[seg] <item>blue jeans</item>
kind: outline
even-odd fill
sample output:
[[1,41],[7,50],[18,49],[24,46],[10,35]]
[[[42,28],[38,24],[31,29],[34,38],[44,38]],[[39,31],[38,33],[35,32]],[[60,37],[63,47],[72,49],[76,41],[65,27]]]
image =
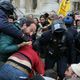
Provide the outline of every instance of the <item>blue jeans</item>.
[[0,80],[23,80],[19,78],[21,77],[25,77],[28,78],[28,75],[20,70],[19,70],[16,68],[8,64],[4,64],[0,70]]

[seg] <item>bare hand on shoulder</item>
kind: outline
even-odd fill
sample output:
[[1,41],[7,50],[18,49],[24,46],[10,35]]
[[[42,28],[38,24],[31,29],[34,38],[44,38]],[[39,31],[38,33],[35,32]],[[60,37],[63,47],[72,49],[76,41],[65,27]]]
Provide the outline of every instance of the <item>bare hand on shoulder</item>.
[[21,47],[27,45],[32,45],[32,41],[27,41],[29,42],[23,42],[19,44],[18,43],[18,47]]

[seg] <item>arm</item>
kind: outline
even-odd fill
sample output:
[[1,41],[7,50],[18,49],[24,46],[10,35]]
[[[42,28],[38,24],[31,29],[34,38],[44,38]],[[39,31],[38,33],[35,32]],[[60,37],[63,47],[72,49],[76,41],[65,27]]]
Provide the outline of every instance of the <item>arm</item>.
[[71,61],[69,62],[74,63],[75,63],[76,59],[76,54],[74,44],[74,38],[72,34],[68,34],[67,40],[67,44],[68,50],[67,49],[68,56],[69,56]]
[[33,43],[30,41],[28,42],[23,42],[19,44],[10,44],[12,45],[8,44],[4,44],[0,46],[0,53],[3,54],[8,54],[18,51],[19,48],[26,45],[31,45]]
[[21,39],[23,41],[27,41],[27,38],[20,29],[19,29],[13,24],[8,23],[7,21],[3,19],[0,24],[0,32],[2,32],[12,37],[14,37],[18,39]]
[[18,51],[19,47],[16,45],[5,45],[7,44],[0,46],[0,53],[3,54],[8,54]]
[[42,36],[35,41],[33,43],[33,47],[36,51],[40,52],[40,51],[42,47],[42,46],[46,46],[50,41],[50,36],[51,38],[50,33],[51,35],[50,31],[48,31],[44,33],[43,32]]
[[44,75],[45,71],[43,62],[42,61],[38,55],[35,65],[35,71],[41,75]]

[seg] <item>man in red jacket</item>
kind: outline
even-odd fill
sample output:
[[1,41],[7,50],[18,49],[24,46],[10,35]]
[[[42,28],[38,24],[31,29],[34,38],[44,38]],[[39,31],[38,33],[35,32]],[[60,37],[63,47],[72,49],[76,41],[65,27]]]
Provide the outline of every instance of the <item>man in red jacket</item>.
[[27,78],[31,77],[31,74],[35,74],[33,73],[36,72],[41,75],[44,75],[44,66],[38,54],[38,53],[33,50],[31,45],[27,45],[27,46],[22,47],[19,51],[13,54],[13,55],[8,58],[8,60],[2,68],[1,67],[0,74],[0,79],[3,80],[21,80],[19,79],[24,77]]

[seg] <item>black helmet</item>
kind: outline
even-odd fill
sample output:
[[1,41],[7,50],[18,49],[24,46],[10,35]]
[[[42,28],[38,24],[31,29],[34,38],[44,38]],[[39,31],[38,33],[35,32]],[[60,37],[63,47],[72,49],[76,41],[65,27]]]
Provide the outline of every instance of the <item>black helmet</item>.
[[8,1],[4,1],[0,3],[0,9],[1,9],[8,15],[13,15],[14,10],[14,6]]
[[67,30],[63,22],[59,20],[60,21],[56,21],[56,22],[52,24],[51,29],[52,33],[56,33],[54,32],[58,33],[65,32],[63,31]]

